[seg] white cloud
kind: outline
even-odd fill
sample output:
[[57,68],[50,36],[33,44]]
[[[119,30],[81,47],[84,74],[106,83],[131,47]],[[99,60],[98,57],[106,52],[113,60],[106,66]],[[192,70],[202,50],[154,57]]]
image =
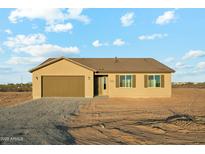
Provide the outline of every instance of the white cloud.
[[[110,44],[105,42],[100,42],[99,40],[95,40],[92,44],[93,46],[97,48],[103,46],[107,46]],[[119,38],[115,40],[114,40],[112,44],[115,46],[121,46],[125,44],[125,41],[120,38]]]
[[57,45],[49,44],[42,44],[38,45],[32,45],[23,47],[15,48],[14,51],[18,53],[21,52],[29,54],[33,56],[42,56],[49,53],[56,52],[60,52],[65,53],[74,54],[79,52],[79,48],[75,46],[67,47],[62,47]]
[[129,12],[127,13],[120,18],[122,26],[125,27],[131,26],[134,22],[134,12]]
[[125,41],[119,38],[117,39],[113,42],[113,45],[117,46],[121,46],[125,44]]
[[173,57],[169,57],[165,59],[164,62],[165,62],[169,63],[174,61],[176,59]]
[[197,69],[205,69],[205,62],[199,62],[197,65]]
[[32,56],[38,57],[43,56],[46,54],[61,53],[70,54],[74,54],[79,52],[79,48],[75,46],[66,47],[62,47],[58,45],[46,43],[46,36],[42,34],[32,34],[28,35],[18,35],[14,37],[9,37],[8,40],[4,42],[4,45],[11,49],[13,52],[18,53],[24,53],[28,54]]
[[190,65],[185,64],[181,62],[177,62],[175,65],[175,68],[178,69],[183,69],[192,68],[192,66]]
[[95,40],[92,44],[93,46],[97,48],[97,47],[101,47],[102,46],[107,45],[107,43],[102,43],[98,40]]
[[[22,21],[25,19],[33,20],[36,19],[46,20],[46,25],[45,30],[49,32],[63,32],[71,30],[73,27],[71,23],[64,24],[69,20],[76,20],[82,22],[86,24],[90,23],[90,18],[82,13],[83,11],[84,10],[79,8],[71,9],[67,9],[45,8],[25,8],[21,9],[16,9],[12,11],[11,12],[8,18],[12,23],[17,23]],[[32,26],[33,29],[36,29],[36,26]]]
[[45,60],[45,58],[43,57],[11,57],[7,62],[7,64],[17,65],[18,64],[28,64],[39,63]]
[[182,58],[184,60],[188,60],[189,59],[201,57],[205,56],[205,51],[199,50],[191,50],[185,54]]
[[164,14],[158,17],[155,22],[156,24],[163,25],[168,24],[175,19],[175,11],[168,11],[164,12]]
[[25,18],[32,20],[37,19],[41,19],[46,20],[46,22],[50,24],[55,22],[58,21],[63,21],[65,19],[65,15],[62,11],[62,9],[46,8],[48,9],[42,8],[23,8],[21,9],[16,9],[12,11],[11,12],[8,18],[12,23],[16,23],[20,21]]
[[168,36],[168,34],[164,34],[157,33],[150,35],[142,35],[137,38],[140,40],[150,40],[161,39]]
[[99,40],[96,40],[91,44],[95,47],[99,47],[103,45],[102,42],[101,44]]
[[48,9],[42,8],[25,8],[21,9],[16,9],[12,11],[11,12],[8,18],[12,23],[16,23],[26,18],[30,20],[39,19],[45,20],[46,21],[48,25],[56,23],[63,22],[70,19],[75,20],[86,23],[88,23],[90,22],[90,18],[87,16],[82,14],[83,9],[75,8],[77,9],[65,9],[47,8]]
[[10,37],[7,39],[8,40],[4,42],[4,45],[10,48],[22,47],[23,46],[27,45],[40,44],[45,42],[46,40],[46,36],[42,34],[38,33],[40,34],[32,34],[25,36],[27,35],[18,35],[14,37]]
[[67,19],[71,19],[78,20],[79,21],[87,24],[90,23],[90,18],[87,16],[86,15],[82,15],[82,13],[83,9],[79,8],[76,8],[72,9],[68,9],[68,14]]
[[66,32],[72,30],[73,27],[71,23],[67,23],[65,24],[55,24],[47,26],[45,29],[47,32]]
[[6,29],[3,31],[9,35],[13,34],[11,33],[13,32],[9,29]]

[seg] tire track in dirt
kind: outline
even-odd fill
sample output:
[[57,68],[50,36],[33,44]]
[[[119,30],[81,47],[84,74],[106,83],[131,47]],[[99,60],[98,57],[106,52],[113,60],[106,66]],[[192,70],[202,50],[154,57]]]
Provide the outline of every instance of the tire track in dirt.
[[205,89],[200,89],[193,93],[193,89],[175,89],[173,98],[151,99],[119,99],[121,98],[113,99],[93,99],[92,102],[81,108],[78,116],[72,117],[68,120],[69,127],[69,131],[75,138],[77,144],[205,144],[205,117],[203,114],[205,111],[204,105]]

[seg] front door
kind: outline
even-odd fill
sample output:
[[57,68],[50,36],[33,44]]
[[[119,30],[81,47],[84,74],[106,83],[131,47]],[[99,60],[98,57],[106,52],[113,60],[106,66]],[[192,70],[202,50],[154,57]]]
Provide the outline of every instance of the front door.
[[107,76],[101,76],[103,77],[98,77],[98,95],[103,96],[107,95]]

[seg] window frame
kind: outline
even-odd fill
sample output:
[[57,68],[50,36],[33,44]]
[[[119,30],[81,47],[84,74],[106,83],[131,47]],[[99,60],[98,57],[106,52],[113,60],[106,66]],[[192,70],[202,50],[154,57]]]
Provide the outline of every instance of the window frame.
[[[147,88],[162,88],[161,85],[161,81],[162,83],[161,79],[161,75],[159,74],[148,74],[147,77]],[[149,83],[149,76],[153,76],[154,86],[150,86]],[[157,84],[156,80],[156,76],[159,76],[159,82],[160,80],[159,84],[159,87],[156,86],[156,82]]]
[[[133,88],[133,75],[131,74],[119,74],[119,88]],[[120,80],[121,76],[124,76],[125,78],[125,86],[121,86],[121,84]],[[127,86],[127,76],[130,76],[131,77],[131,81],[130,86]]]

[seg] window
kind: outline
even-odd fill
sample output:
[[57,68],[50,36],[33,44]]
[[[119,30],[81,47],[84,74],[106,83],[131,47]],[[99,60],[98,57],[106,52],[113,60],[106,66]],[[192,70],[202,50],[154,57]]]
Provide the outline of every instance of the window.
[[131,88],[133,83],[132,75],[120,75],[119,79],[120,81],[120,87],[126,87]]
[[161,87],[161,76],[159,75],[155,75],[155,87]]
[[161,87],[161,76],[159,75],[148,75],[148,82],[147,87]]
[[106,77],[104,77],[103,84],[103,89],[106,90]]

